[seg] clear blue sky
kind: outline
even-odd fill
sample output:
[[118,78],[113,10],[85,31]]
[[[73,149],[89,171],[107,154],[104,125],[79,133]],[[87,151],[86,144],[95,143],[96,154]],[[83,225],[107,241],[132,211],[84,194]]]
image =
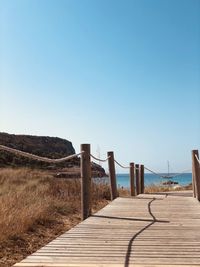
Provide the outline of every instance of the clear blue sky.
[[200,0],[133,0],[129,1],[105,0],[42,0],[0,0],[0,131],[11,133],[56,136],[69,139],[78,153],[80,143],[91,143],[93,154],[97,155],[97,149],[99,145],[101,157],[106,157],[106,151],[114,151],[117,160],[124,164],[134,161],[145,165],[159,171],[166,171],[168,159],[174,172],[189,168],[191,149],[200,149]]

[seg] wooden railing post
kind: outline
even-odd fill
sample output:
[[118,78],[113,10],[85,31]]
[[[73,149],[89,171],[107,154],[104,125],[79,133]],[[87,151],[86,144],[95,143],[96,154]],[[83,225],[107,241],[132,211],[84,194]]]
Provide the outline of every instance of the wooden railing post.
[[192,150],[192,170],[193,174],[192,172],[193,182],[194,183],[193,186],[194,194],[199,201],[200,201],[200,166],[198,161],[196,157],[196,155],[199,159],[199,155],[198,150]]
[[115,164],[114,161],[114,153],[112,152],[107,152],[108,160],[109,175],[110,181],[111,196],[111,200],[113,200],[118,197],[117,187],[116,180]]
[[142,190],[139,192],[143,194],[144,192],[144,165],[140,165],[140,185],[141,185],[140,189]]
[[193,197],[196,198],[196,186],[195,173],[193,159],[193,154],[192,156],[192,183]]
[[134,183],[135,169],[134,163],[130,163],[130,194],[131,196],[135,196],[135,187]]
[[81,152],[83,152],[81,155],[81,206],[82,216],[82,220],[84,220],[90,216],[91,214],[91,171],[90,152],[90,145],[88,144],[81,144]]
[[140,192],[140,186],[139,183],[140,185],[139,179],[140,181],[139,176],[139,164],[135,164],[135,168],[136,180],[136,194],[138,195]]

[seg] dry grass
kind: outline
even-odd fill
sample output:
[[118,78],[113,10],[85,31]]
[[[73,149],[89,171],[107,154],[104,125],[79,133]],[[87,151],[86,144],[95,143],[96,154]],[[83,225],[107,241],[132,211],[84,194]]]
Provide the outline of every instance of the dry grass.
[[[45,243],[80,221],[80,200],[81,198],[80,193],[81,187],[79,179],[58,179],[54,178],[46,172],[22,168],[20,169],[1,169],[0,172],[0,255],[0,266],[10,266],[20,258],[16,256],[16,260],[9,260],[18,248],[15,246],[19,246],[19,253],[26,255],[39,248],[35,244],[31,250],[29,237],[36,235],[43,229],[42,237]],[[103,184],[98,185],[92,184],[92,195],[93,211],[103,207],[108,203],[108,199],[110,198],[109,187]],[[23,242],[24,246],[24,251],[20,251]],[[44,246],[44,243],[40,240],[39,244]],[[11,246],[8,253],[7,248]],[[6,258],[4,254],[8,254]],[[26,250],[28,247],[28,253]]]
[[[146,187],[145,188],[145,192],[143,192],[148,194],[152,193],[163,192],[175,191],[188,190],[192,190],[192,184],[185,186],[172,186],[156,185],[153,184]],[[124,197],[129,197],[130,195],[130,191],[127,189],[123,187],[119,188],[118,187],[119,196]]]
[[145,187],[145,193],[149,193],[162,192],[177,191],[186,190],[192,190],[192,185],[182,186],[165,186],[159,185],[161,186],[157,185],[152,185]]

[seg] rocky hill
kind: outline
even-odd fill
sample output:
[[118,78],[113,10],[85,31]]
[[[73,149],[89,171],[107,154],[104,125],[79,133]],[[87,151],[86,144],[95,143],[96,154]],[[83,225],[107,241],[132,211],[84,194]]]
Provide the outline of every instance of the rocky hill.
[[[61,138],[55,137],[42,136],[20,135],[11,134],[5,133],[0,132],[0,144],[3,145],[20,150],[34,154],[39,156],[51,158],[58,158],[65,157],[69,155],[75,154],[75,150],[71,142],[67,140]],[[0,150],[0,167],[27,167],[44,169],[53,171],[55,174],[59,172],[60,176],[71,177],[75,177],[80,176],[80,160],[78,157],[62,163],[56,164],[51,164],[34,160],[19,156]],[[94,163],[92,163],[93,176],[105,176],[105,170],[100,166]]]

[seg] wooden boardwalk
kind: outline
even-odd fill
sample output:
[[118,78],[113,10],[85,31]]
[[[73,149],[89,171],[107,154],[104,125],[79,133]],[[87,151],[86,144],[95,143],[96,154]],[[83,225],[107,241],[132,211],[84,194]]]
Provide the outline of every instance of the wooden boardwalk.
[[119,266],[150,267],[154,266],[173,267],[200,266],[200,205],[198,201],[192,197],[192,191],[188,192],[164,193],[151,195],[149,194],[144,194],[131,198],[118,198],[94,215],[90,217],[33,254],[14,266],[21,267],[76,267],[92,267],[97,266],[101,267],[108,266],[118,267]]

